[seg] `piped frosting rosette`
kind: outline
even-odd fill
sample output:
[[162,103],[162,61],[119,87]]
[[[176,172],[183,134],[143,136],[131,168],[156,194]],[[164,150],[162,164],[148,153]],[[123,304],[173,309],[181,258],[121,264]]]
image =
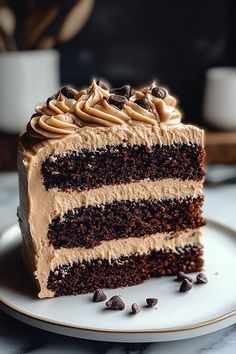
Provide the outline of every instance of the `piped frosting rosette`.
[[176,107],[177,102],[175,98],[169,94],[168,90],[164,88],[157,86],[154,81],[151,86],[141,89],[140,91],[136,91],[133,99],[137,104],[141,95],[144,100],[150,103],[149,106],[149,111],[153,112],[153,113],[158,119],[159,123],[170,124],[177,124],[181,122],[182,115],[180,111]]
[[[75,133],[78,128],[76,124],[74,124],[74,119],[72,115],[67,113],[63,114],[61,114],[49,116],[47,115],[36,116],[31,119],[30,125],[32,129],[37,135],[34,136],[38,138],[37,134],[43,137],[50,138],[60,138],[68,134]],[[33,136],[32,132],[31,135]]]
[[176,99],[170,95],[166,89],[160,88],[153,83],[150,87],[137,91],[132,90],[128,85],[118,89],[112,89],[110,90],[103,85],[101,86],[94,81],[86,94],[81,96],[75,107],[75,114],[79,119],[80,124],[91,125],[111,126],[115,125],[128,124],[135,122],[154,125],[158,123],[173,124],[179,123],[181,119],[181,113],[176,108]]
[[[123,107],[123,101],[125,101],[125,97],[120,99],[122,102],[112,103],[111,96],[109,90],[99,86],[94,80],[88,91],[85,95],[81,96],[75,107],[75,114],[78,118],[80,124],[96,126],[107,126],[120,125],[129,122],[130,118],[129,116]],[[118,103],[120,106],[118,107]]]
[[36,113],[32,117],[28,125],[27,130],[30,135],[34,137],[55,138],[60,138],[68,134],[75,133],[79,127],[75,123],[74,107],[77,101],[76,97],[78,93],[76,90],[71,89],[67,87],[63,87],[59,92],[59,93],[49,98],[47,102],[43,102],[38,104],[35,109]]
[[36,105],[36,114],[33,115],[28,126],[28,133],[33,137],[59,138],[66,135],[79,132],[79,128],[86,126],[97,127],[109,127],[128,124],[145,124],[149,125],[164,124],[178,124],[181,120],[181,113],[176,107],[176,99],[170,95],[166,89],[157,86],[154,82],[151,86],[135,91],[128,85],[118,88],[110,89],[108,85],[103,82],[94,80],[88,89],[77,91],[68,87],[63,87],[58,94],[51,97],[46,102]]

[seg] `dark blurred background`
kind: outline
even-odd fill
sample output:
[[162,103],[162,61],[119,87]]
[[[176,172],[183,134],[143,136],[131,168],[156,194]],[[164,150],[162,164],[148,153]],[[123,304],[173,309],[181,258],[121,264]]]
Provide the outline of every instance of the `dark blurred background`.
[[62,82],[71,82],[77,85],[86,85],[91,76],[95,75],[108,78],[115,86],[128,82],[138,85],[148,82],[155,78],[170,87],[172,92],[178,96],[187,121],[202,122],[202,100],[205,70],[209,67],[216,66],[230,66],[236,64],[236,2],[232,0],[164,0],[97,0],[91,16],[82,31],[70,42],[60,47],[61,55],[61,74]]
[[[222,66],[236,66],[236,1],[232,0],[124,0],[95,0],[93,5],[93,0],[0,0],[0,11],[2,6],[13,19],[13,26],[16,45],[19,51],[56,48],[60,54],[60,75],[62,84],[71,83],[78,87],[87,85],[93,76],[110,80],[114,87],[127,83],[137,86],[149,83],[156,78],[161,85],[169,87],[172,94],[176,95],[179,100],[180,107],[184,113],[185,122],[191,122],[210,129],[206,142],[209,162],[236,163],[236,133],[230,135],[224,132],[212,132],[212,127],[207,127],[202,112],[205,76],[206,70],[211,67]],[[76,8],[77,3],[86,1],[92,4],[84,25],[73,36],[62,43],[57,38],[60,28],[71,9]],[[0,148],[2,152],[0,159],[0,170],[15,169],[16,165],[16,154],[17,134],[13,134],[0,128]],[[45,28],[33,44],[27,43],[27,36],[32,38],[32,32],[37,31],[42,24]],[[66,26],[72,27],[77,25],[77,19],[75,15]],[[0,19],[0,30],[5,18],[4,13]]]

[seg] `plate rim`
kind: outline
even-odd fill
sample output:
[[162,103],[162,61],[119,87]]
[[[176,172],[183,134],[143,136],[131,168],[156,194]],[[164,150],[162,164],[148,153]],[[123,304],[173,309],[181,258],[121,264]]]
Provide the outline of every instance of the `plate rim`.
[[[121,330],[102,328],[98,328],[75,325],[64,322],[45,318],[44,316],[37,315],[33,315],[26,311],[21,309],[2,298],[0,293],[0,303],[1,307],[5,307],[11,311],[17,312],[19,314],[27,317],[33,320],[36,320],[47,324],[66,328],[80,331],[97,333],[116,334],[123,334],[121,335],[130,334],[168,334],[177,333],[199,329],[212,325],[216,324],[231,318],[235,317],[235,324],[236,322],[236,308],[232,310],[214,318],[207,320],[198,322],[193,324],[189,324],[182,326],[168,327],[164,328],[146,329],[128,330],[130,329]],[[229,233],[234,234],[236,238],[236,231],[232,228],[220,222],[207,218],[206,217],[206,222],[214,227],[220,228],[225,230]],[[4,230],[0,235],[0,239],[7,233],[15,231],[13,230],[19,228],[17,223],[16,223]]]

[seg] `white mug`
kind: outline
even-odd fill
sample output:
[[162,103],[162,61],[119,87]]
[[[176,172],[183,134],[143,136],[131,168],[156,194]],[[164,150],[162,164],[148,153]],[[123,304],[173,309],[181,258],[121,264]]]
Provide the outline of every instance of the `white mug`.
[[206,122],[215,127],[225,130],[229,130],[236,129],[236,68],[230,67],[217,67],[209,69],[206,73],[206,77],[205,92],[203,106],[203,115]]
[[18,133],[24,130],[32,114],[37,103],[44,101],[58,90],[60,81],[59,74],[59,53],[55,50],[41,50],[0,53],[0,130],[9,133]]

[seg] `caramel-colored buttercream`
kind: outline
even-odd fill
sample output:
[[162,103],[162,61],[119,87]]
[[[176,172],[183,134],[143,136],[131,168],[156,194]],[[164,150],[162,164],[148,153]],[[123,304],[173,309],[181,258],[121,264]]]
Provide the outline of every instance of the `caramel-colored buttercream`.
[[[203,145],[203,131],[190,125],[142,125],[133,123],[134,124],[108,127],[81,128],[80,134],[71,134],[59,139],[49,139],[41,141],[33,141],[24,135],[21,139],[19,151],[19,165],[20,197],[19,218],[24,241],[25,252],[36,277],[40,290],[39,297],[49,297],[54,295],[47,288],[48,271],[57,265],[66,262],[70,254],[78,258],[78,250],[54,250],[50,244],[47,236],[48,226],[54,216],[61,215],[68,209],[82,205],[96,204],[110,202],[114,199],[119,200],[125,199],[166,198],[185,196],[196,196],[201,193],[201,187],[202,181],[198,182],[190,181],[182,183],[178,180],[170,180],[152,181],[144,180],[133,184],[116,186],[105,186],[94,191],[72,192],[61,192],[54,190],[46,191],[42,183],[41,164],[47,158],[58,154],[62,155],[71,151],[80,151],[84,149],[94,150],[109,145],[116,145],[123,144],[127,145],[142,144],[150,146],[156,144],[165,145],[182,143]],[[84,250],[84,257],[92,257],[93,250]],[[149,245],[145,244],[145,250],[149,247],[153,247],[153,235]],[[125,244],[118,243],[119,247],[114,252],[119,252]],[[141,239],[137,239],[141,247]],[[159,234],[159,243],[162,237]],[[182,238],[179,234],[179,243]],[[137,252],[137,243],[134,250]],[[103,249],[104,255],[108,252]],[[102,252],[100,247],[98,254]],[[192,238],[193,243],[197,241]]]
[[97,205],[109,203],[116,201],[128,200],[131,201],[146,200],[151,198],[156,199],[173,199],[191,197],[195,198],[202,194],[202,180],[198,181],[190,180],[183,181],[176,179],[167,178],[162,180],[154,181],[146,179],[140,181],[127,184],[113,185],[104,186],[100,188],[82,191],[81,192],[76,190],[65,192],[54,189],[44,192],[43,200],[44,198],[47,210],[51,218],[58,216],[63,217],[64,213],[74,208],[85,207],[92,205]]
[[36,133],[39,134],[43,135],[48,138],[59,138],[63,136],[64,135],[71,134],[76,132],[78,128],[74,123],[74,119],[72,115],[68,113],[64,113],[66,114],[48,115],[44,115],[33,117],[30,122],[31,126]]
[[101,127],[95,127],[92,129],[89,127],[84,127],[80,129],[80,134],[74,134],[66,135],[62,138],[58,139],[48,139],[44,140],[34,139],[30,139],[25,133],[21,139],[21,146],[24,153],[24,158],[31,160],[37,153],[37,158],[41,160],[41,161],[52,154],[59,154],[63,155],[71,151],[77,151],[79,152],[84,149],[95,150],[99,148],[103,148],[107,145],[138,145],[142,144],[147,146],[151,146],[157,144],[161,146],[163,145],[180,144],[195,144],[203,146],[204,142],[204,131],[192,125],[177,124],[177,125],[148,126],[137,124],[134,121],[132,124],[123,126]]
[[[114,100],[109,101],[115,96],[110,89],[105,89],[97,84],[94,79],[91,85],[88,89],[81,90],[72,98],[67,98],[60,92],[46,102],[40,103],[35,108],[36,113],[30,120],[27,131],[29,135],[37,138],[44,137],[53,139],[62,137],[65,134],[80,133],[80,127],[87,126],[94,127],[101,126],[110,127],[118,125],[128,125],[133,123],[145,125],[178,124],[181,120],[181,113],[176,107],[176,99],[169,94],[168,90],[161,88],[165,93],[163,98],[154,96],[152,89],[156,86],[155,83],[138,91],[133,90],[133,95],[129,97],[127,96],[120,96],[124,101],[122,105],[114,105]],[[71,116],[73,126],[64,125],[64,133],[62,125],[58,128],[58,120],[62,121],[65,115],[64,121],[66,121],[69,113]],[[147,107],[142,107],[137,103],[137,99],[146,99],[149,103]],[[60,114],[60,119],[56,116]],[[51,115],[54,119],[49,119]]]
[[109,262],[122,256],[133,254],[146,254],[151,251],[170,250],[177,253],[176,248],[180,247],[181,248],[187,245],[199,245],[201,242],[201,230],[197,229],[189,230],[175,234],[165,233],[158,233],[140,238],[135,237],[131,237],[124,239],[120,239],[108,241],[104,241],[99,245],[89,249],[83,248],[63,249],[63,248],[55,250],[51,246],[52,255],[50,264],[47,265],[51,271],[60,266],[67,264],[71,265],[75,262],[84,262],[82,261],[90,262],[91,260],[100,258],[108,260]]

